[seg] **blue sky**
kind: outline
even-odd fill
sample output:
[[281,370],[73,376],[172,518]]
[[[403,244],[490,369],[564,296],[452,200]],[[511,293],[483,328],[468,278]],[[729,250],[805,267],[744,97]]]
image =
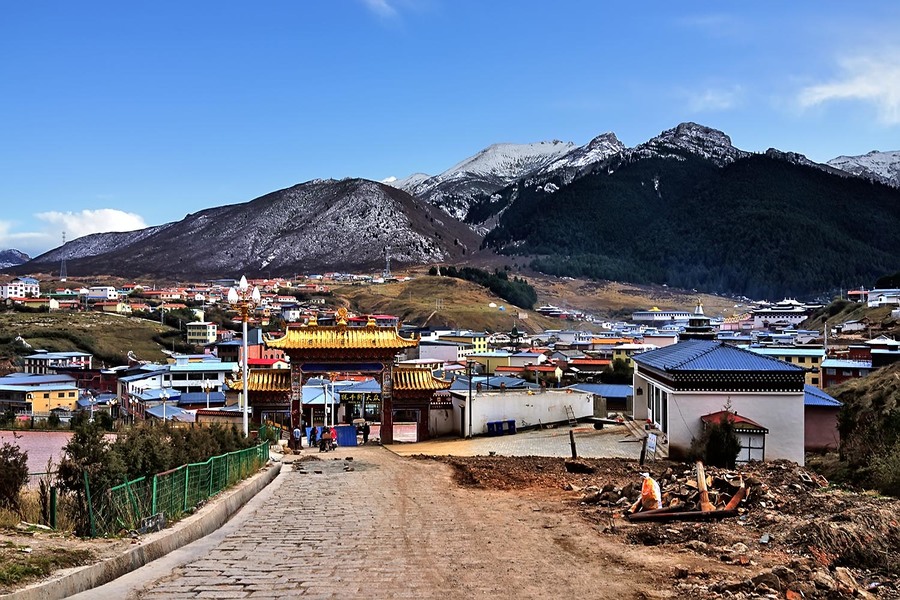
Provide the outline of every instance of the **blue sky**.
[[420,172],[436,174],[493,143],[558,139],[583,144],[602,132],[613,131],[629,147],[687,120],[724,130],[738,148],[754,151],[775,147],[824,161],[839,155],[900,149],[900,4],[889,2],[652,2],[428,0],[273,0],[261,3],[227,1],[81,2],[50,0],[41,2],[6,2],[0,10],[0,115],[0,248],[15,247],[33,256],[59,245],[63,230],[69,239],[97,231],[126,230],[173,221],[204,208],[242,202],[309,179],[354,176],[377,179]]

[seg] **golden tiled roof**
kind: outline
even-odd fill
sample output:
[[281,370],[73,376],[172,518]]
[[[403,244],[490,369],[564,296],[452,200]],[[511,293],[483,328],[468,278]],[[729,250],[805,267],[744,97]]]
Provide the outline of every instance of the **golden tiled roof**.
[[265,337],[265,342],[268,347],[278,349],[316,349],[333,350],[356,349],[402,349],[416,346],[418,341],[402,338],[394,327],[382,327],[376,325],[374,319],[370,317],[365,327],[348,327],[344,319],[339,318],[336,326],[319,326],[314,318],[308,325],[289,326],[284,336],[276,339]]
[[[250,369],[248,372],[248,389],[252,392],[291,392],[291,371],[287,369]],[[233,380],[229,379],[227,383],[232,390],[239,391],[243,389],[243,383],[242,378],[238,377]]]
[[432,374],[431,369],[426,367],[415,367],[411,368],[399,368],[394,370],[393,375],[393,390],[398,391],[427,390],[442,390],[449,389],[451,385],[451,381],[446,381],[436,378]]

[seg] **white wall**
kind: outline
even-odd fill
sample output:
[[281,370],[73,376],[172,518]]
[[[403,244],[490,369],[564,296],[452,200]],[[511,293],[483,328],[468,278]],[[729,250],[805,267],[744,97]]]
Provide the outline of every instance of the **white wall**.
[[[563,422],[567,420],[566,406],[571,406],[576,419],[593,416],[593,402],[591,393],[549,390],[544,392],[537,391],[532,394],[514,391],[473,393],[472,404],[472,434],[477,435],[487,433],[487,422],[514,419],[518,427],[522,427],[524,422],[529,425]],[[454,399],[454,405],[465,406],[465,400]],[[454,409],[455,417],[457,423],[459,418],[458,409]]]
[[[669,390],[669,397],[667,430],[670,446],[685,449],[689,448],[692,439],[699,436],[702,431],[701,416],[723,410],[729,401],[733,412],[750,419],[769,430],[766,440],[765,455],[766,460],[785,459],[804,464],[804,399],[802,391],[793,393],[691,392],[673,392]],[[635,395],[635,419],[647,419],[647,380],[637,373],[635,377],[636,395],[638,386],[644,390],[641,396]]]
[[430,345],[426,344],[419,346],[419,358],[439,361],[442,363],[448,363],[457,362],[459,359],[458,353],[459,347],[454,345]]
[[437,437],[449,435],[459,432],[459,412],[453,408],[450,407],[446,408],[431,408],[429,411],[429,433],[431,437]]

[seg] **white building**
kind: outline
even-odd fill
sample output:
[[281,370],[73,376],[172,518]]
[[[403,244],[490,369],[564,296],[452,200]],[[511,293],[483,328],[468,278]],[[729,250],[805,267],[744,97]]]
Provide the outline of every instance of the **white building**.
[[439,340],[435,341],[421,341],[418,347],[419,358],[428,360],[439,361],[445,364],[449,363],[464,362],[466,357],[471,354],[473,349],[472,345],[460,342]]
[[632,321],[639,324],[646,324],[656,326],[661,326],[669,323],[686,324],[690,318],[692,313],[687,311],[669,310],[662,310],[657,307],[643,311],[636,311],[632,313]]
[[114,286],[93,286],[88,289],[87,296],[87,300],[118,300],[119,294]]
[[198,346],[203,346],[217,342],[217,324],[213,322],[197,321],[187,324],[187,343]]
[[785,459],[804,464],[805,447],[804,370],[795,365],[710,340],[688,340],[674,345],[633,356],[636,367],[634,378],[634,417],[637,422],[647,419],[668,436],[670,456],[685,456],[692,441],[702,434],[705,419],[727,410],[754,426],[742,438],[744,454],[762,460]]
[[29,277],[17,277],[7,283],[0,285],[0,297],[5,298],[21,298],[31,296],[35,297],[40,295],[39,280]]
[[92,368],[92,354],[77,351],[69,352],[43,352],[43,351],[24,357],[24,372],[34,374],[54,374],[58,368],[69,368],[84,369],[88,370]]

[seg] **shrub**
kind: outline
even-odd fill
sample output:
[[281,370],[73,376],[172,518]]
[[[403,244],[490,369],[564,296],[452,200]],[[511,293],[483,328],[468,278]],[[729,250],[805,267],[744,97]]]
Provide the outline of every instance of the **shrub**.
[[611,365],[607,366],[600,374],[600,382],[610,384],[632,384],[634,371],[624,359],[618,358],[612,361]]
[[885,452],[874,457],[871,464],[872,481],[877,490],[883,494],[900,497],[900,440]]
[[741,448],[740,441],[736,433],[733,420],[730,416],[717,423],[707,424],[701,436],[693,440],[689,453],[690,459],[694,461],[699,460],[708,465],[734,469],[736,460]]
[[61,420],[57,413],[51,412],[47,420],[47,424],[49,428],[57,428],[60,424]]
[[27,452],[22,451],[18,446],[4,442],[0,450],[0,508],[5,508],[19,512],[20,507],[19,498],[20,491],[28,481]]
[[[92,503],[97,506],[103,491],[121,482],[124,472],[122,462],[116,453],[110,451],[110,445],[105,437],[105,433],[96,423],[83,422],[75,427],[75,433],[64,448],[64,456],[58,469],[58,480],[62,491],[73,498],[74,503],[72,516],[76,534],[83,536],[91,535],[91,511],[93,507],[88,504],[88,492],[90,492]],[[86,479],[89,487],[84,486]]]
[[114,421],[110,413],[105,411],[97,411],[94,415],[94,419],[100,427],[106,431],[112,431],[114,426]]

